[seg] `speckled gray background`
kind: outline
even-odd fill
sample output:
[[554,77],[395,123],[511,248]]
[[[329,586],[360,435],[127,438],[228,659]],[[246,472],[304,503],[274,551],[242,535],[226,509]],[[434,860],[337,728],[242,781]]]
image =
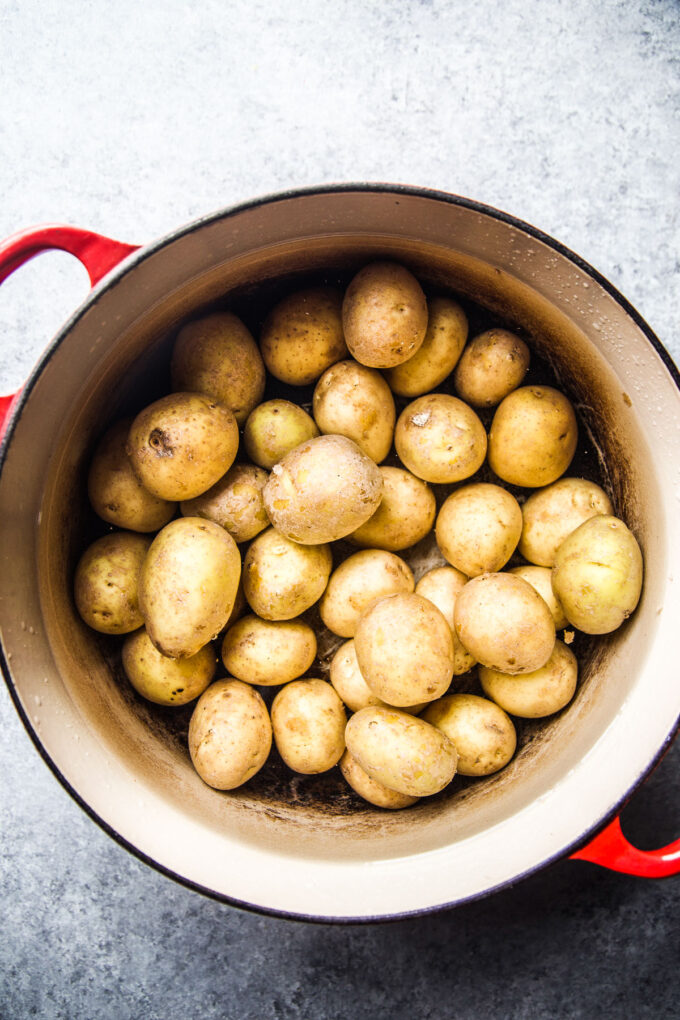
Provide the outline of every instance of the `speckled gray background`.
[[[680,263],[680,9],[675,2],[476,0],[335,0],[302,0],[286,5],[252,0],[104,4],[101,0],[0,0],[0,237],[42,220],[73,222],[131,242],[146,242],[197,216],[241,200],[295,186],[347,180],[395,181],[450,190],[505,209],[549,232],[588,260],[623,291],[680,361],[678,282]],[[312,926],[242,913],[181,888],[126,854],[81,813],[37,756],[3,688],[0,692],[0,1016],[80,1018],[389,1018],[678,1017],[680,879],[650,884],[565,861],[494,897],[447,913],[376,927]],[[66,255],[48,254],[20,270],[0,291],[0,393],[19,386],[45,343],[86,293],[85,272]],[[679,834],[680,747],[675,747],[623,814],[626,832],[642,846],[660,845]]]

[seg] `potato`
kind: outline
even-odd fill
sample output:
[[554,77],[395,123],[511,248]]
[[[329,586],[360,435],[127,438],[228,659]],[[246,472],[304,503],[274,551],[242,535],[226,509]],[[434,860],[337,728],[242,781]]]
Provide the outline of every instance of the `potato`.
[[435,519],[436,503],[434,495],[428,484],[407,471],[397,467],[381,466],[379,470],[382,477],[382,498],[377,508],[370,518],[348,537],[354,545],[377,548],[395,552],[412,546],[430,532]]
[[195,769],[206,784],[218,790],[230,790],[241,786],[254,776],[268,759],[272,740],[272,728],[266,706],[260,694],[252,687],[238,680],[219,680],[207,688],[198,701],[191,717],[188,738],[190,755]]
[[234,604],[228,619],[223,629],[225,631],[237,621],[242,615],[247,606],[245,595],[243,589],[243,574],[241,574],[235,597]]
[[566,471],[575,453],[578,435],[576,417],[570,401],[556,389],[546,386],[526,386],[515,390],[503,399],[495,413],[490,430],[488,444],[488,463],[498,477],[511,484],[526,487],[540,487],[552,483]]
[[243,587],[248,604],[255,613],[266,620],[289,620],[299,615],[316,602],[324,592],[332,567],[332,556],[328,545],[304,546],[290,540],[273,528],[269,528],[254,539],[247,551],[244,561],[243,576]]
[[230,409],[239,425],[243,425],[250,411],[262,400],[265,384],[265,369],[261,354],[250,332],[237,316],[229,312],[217,312],[188,323],[179,331],[174,347],[171,362],[172,385],[174,390],[206,394]]
[[507,572],[523,578],[541,595],[551,611],[556,630],[568,627],[568,621],[563,608],[552,587],[552,574],[550,568],[534,565],[522,565],[511,569]]
[[447,394],[435,393],[417,398],[404,409],[398,418],[395,433],[395,446],[400,459],[409,471],[428,482],[451,483],[470,477],[480,468],[486,455],[487,439],[483,425],[474,411],[461,401]]
[[555,639],[555,629],[553,619],[547,604],[528,582],[510,573],[486,573],[470,580],[458,594],[454,614],[454,622],[457,635],[464,646],[481,664],[512,674],[531,672],[545,664],[553,650]]
[[268,517],[277,530],[292,540],[307,545],[324,544],[346,536],[366,521],[376,509],[382,496],[382,477],[376,464],[361,451],[355,443],[345,437],[327,435],[310,440],[289,453],[275,466],[263,491],[264,504]]
[[[370,705],[387,705],[371,691],[361,673],[357,661],[354,640],[350,639],[338,648],[331,662],[329,674],[330,681],[346,706],[353,712]],[[427,702],[423,702],[410,706],[403,707],[401,711],[416,714],[421,711]]]
[[183,517],[170,523],[157,534],[145,558],[139,581],[139,603],[150,639],[159,651],[170,658],[190,657],[216,636],[225,625],[233,608],[241,572],[240,554],[234,540],[223,528],[211,521],[197,517]]
[[553,714],[567,705],[572,698],[576,688],[578,667],[576,658],[571,650],[561,641],[557,640],[551,656],[543,667],[521,676],[512,676],[480,665],[479,677],[484,693],[508,713],[521,718],[539,718]]
[[144,620],[139,602],[139,582],[141,569],[151,543],[151,538],[131,532],[117,532],[103,536],[90,545],[82,555],[76,567],[74,582],[74,595],[76,606],[81,617],[92,628],[105,634],[124,634],[135,630],[144,624]]
[[454,676],[462,675],[470,670],[477,660],[463,647],[456,633],[454,623],[454,614],[456,598],[461,589],[468,582],[468,577],[454,567],[447,566],[432,569],[422,576],[415,588],[415,593],[427,599],[434,604],[444,617],[452,632],[454,655],[453,672]]
[[347,750],[340,761],[340,768],[345,779],[355,792],[365,800],[378,807],[389,809],[401,809],[415,804],[419,798],[399,793],[386,787],[369,776]]
[[260,344],[263,358],[269,372],[278,379],[288,384],[302,386],[313,382],[331,365],[347,356],[347,349],[343,334],[341,313],[342,297],[339,291],[331,287],[315,287],[296,292],[283,299],[272,309],[263,327]]
[[156,401],[140,412],[132,423],[126,448],[134,471],[144,487],[162,499],[178,501],[191,499],[206,491],[225,474],[235,459],[239,444],[238,426],[230,409],[204,394],[184,392],[171,394]]
[[418,281],[405,267],[391,262],[375,262],[364,267],[351,281],[345,294],[342,306],[342,319],[346,344],[352,356],[363,365],[376,368],[389,368],[406,361],[416,353],[424,341],[428,322],[428,312],[426,300]]
[[126,451],[126,445],[132,419],[123,419],[112,426],[100,440],[91,462],[87,484],[90,503],[100,518],[122,529],[145,533],[160,530],[174,515],[177,504],[157,497],[144,488],[134,472]]
[[319,605],[320,615],[325,625],[335,634],[348,638],[353,637],[360,615],[377,599],[387,595],[413,592],[415,583],[412,572],[405,562],[393,553],[375,549],[367,549],[354,554],[340,564],[332,574]]
[[459,360],[454,373],[454,386],[460,398],[473,406],[485,408],[494,406],[520,385],[529,367],[530,353],[526,344],[512,332],[501,328],[492,328],[478,335],[468,344]]
[[455,747],[458,755],[457,771],[462,775],[473,776],[489,775],[503,768],[513,756],[516,746],[516,732],[513,723],[504,711],[492,701],[472,694],[453,694],[442,698],[430,705],[421,717],[445,733]]
[[392,444],[396,414],[394,401],[388,385],[379,372],[351,360],[346,360],[335,364],[325,371],[317,383],[313,397],[313,414],[320,431],[325,434],[343,435],[354,441],[365,454],[377,463],[383,460],[389,452]]
[[643,574],[642,554],[634,535],[621,520],[610,515],[598,515],[586,521],[570,534],[558,548],[552,574],[553,589],[562,604],[565,614],[572,625],[588,634],[605,634],[617,629],[636,607],[641,593]]
[[362,709],[351,717],[347,724],[345,736],[348,751],[370,778],[390,789],[408,796],[420,797],[434,795],[446,787],[456,773],[457,755],[455,747],[444,733],[423,720],[393,708],[373,706]]
[[316,637],[312,628],[301,620],[283,621],[266,621],[254,615],[248,615],[237,622],[228,630],[223,640],[221,651],[222,659],[228,673],[243,681],[257,685],[268,686],[287,683],[299,677],[309,669],[316,655],[317,645]]
[[249,541],[267,527],[269,523],[263,504],[262,491],[268,477],[267,472],[258,467],[248,464],[233,464],[223,477],[204,493],[191,500],[184,501],[179,505],[184,516],[201,517],[211,520],[223,527],[237,543]]
[[453,642],[449,626],[441,613],[429,600],[414,594],[398,594],[381,598],[362,613],[355,631],[355,648],[359,668],[367,684],[376,695],[388,704],[401,707],[434,700],[448,690],[453,674]]
[[269,470],[288,453],[304,442],[319,435],[319,429],[311,417],[299,406],[289,401],[281,399],[273,399],[261,404],[252,411],[246,422],[243,436],[246,452],[254,463]]
[[122,664],[130,683],[141,696],[154,703],[167,706],[187,704],[203,693],[210,683],[216,670],[217,658],[212,644],[208,643],[191,657],[179,659],[168,658],[156,649],[144,628],[126,637],[122,647]]
[[557,549],[570,533],[586,520],[598,514],[613,514],[612,503],[606,493],[594,482],[580,478],[565,477],[531,494],[522,506],[523,527],[519,545],[519,552],[533,564],[548,567],[553,566]]
[[436,538],[438,547],[448,562],[469,577],[500,570],[511,557],[518,543],[522,528],[522,512],[518,502],[510,492],[496,485],[484,483],[478,483],[460,487],[446,499],[439,512],[436,524]]
[[386,369],[384,374],[393,392],[403,397],[415,397],[436,389],[452,372],[463,350],[468,334],[468,322],[464,311],[456,301],[443,297],[435,297],[428,302],[429,317],[425,338],[417,353],[406,361],[392,368]]
[[344,733],[346,722],[346,716],[341,700],[331,685],[320,679],[314,678],[290,682],[278,692],[272,704],[271,715],[275,744],[285,763],[294,771],[305,774],[315,774],[327,771],[337,764],[345,749]]

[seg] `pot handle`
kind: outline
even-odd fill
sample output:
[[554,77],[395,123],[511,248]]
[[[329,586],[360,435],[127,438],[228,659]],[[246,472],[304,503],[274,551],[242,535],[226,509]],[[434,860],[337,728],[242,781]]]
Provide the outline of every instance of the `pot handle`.
[[587,861],[615,871],[643,878],[660,878],[667,877],[680,873],[680,840],[677,840],[658,850],[643,851],[631,845],[622,832],[620,818],[617,816],[586,845],[571,855],[569,859]]

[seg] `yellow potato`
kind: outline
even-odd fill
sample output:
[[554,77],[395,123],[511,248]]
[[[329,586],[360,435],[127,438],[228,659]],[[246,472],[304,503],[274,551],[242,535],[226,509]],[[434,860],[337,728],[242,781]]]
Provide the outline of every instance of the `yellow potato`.
[[541,718],[552,714],[564,708],[572,698],[576,690],[578,667],[576,658],[571,650],[561,641],[557,640],[551,656],[543,667],[521,676],[512,676],[480,665],[479,678],[485,694],[511,715],[523,718]]
[[347,356],[347,349],[343,335],[341,311],[342,297],[339,291],[330,287],[316,287],[296,292],[281,300],[270,313],[263,327],[260,344],[265,364],[271,374],[285,383],[302,386],[313,382],[331,365]]
[[559,390],[546,386],[526,386],[515,390],[505,397],[496,410],[489,433],[488,448],[489,465],[498,477],[511,484],[526,487],[540,487],[552,483],[566,471],[575,453],[578,435],[576,417],[570,401]]
[[253,615],[248,615],[237,622],[228,630],[223,640],[221,651],[223,663],[229,673],[239,679],[256,685],[267,686],[287,683],[299,677],[309,669],[316,655],[317,645],[316,637],[312,628],[301,620],[281,621],[267,621]]
[[436,504],[434,495],[429,485],[409,472],[400,468],[381,466],[380,471],[383,483],[382,498],[377,508],[370,518],[349,536],[351,542],[362,547],[377,548],[395,552],[408,548],[426,536],[430,531],[435,520]]
[[432,569],[422,576],[415,588],[415,593],[431,601],[444,617],[452,632],[454,655],[453,672],[454,676],[462,675],[470,670],[474,665],[476,660],[462,645],[456,633],[454,623],[454,614],[456,598],[459,592],[468,581],[468,577],[454,567],[447,566]]
[[262,490],[267,480],[267,472],[256,466],[247,464],[234,464],[223,477],[202,495],[181,503],[181,511],[184,516],[201,517],[211,520],[223,527],[237,543],[249,541],[267,527],[269,523],[264,507],[262,496]]
[[483,425],[474,411],[460,400],[447,394],[435,393],[417,398],[404,409],[398,418],[395,433],[395,446],[400,459],[409,471],[428,482],[449,483],[460,481],[473,475],[481,466],[486,455],[487,439]]
[[321,617],[326,626],[334,633],[342,637],[353,638],[360,615],[379,598],[387,595],[414,592],[414,580],[412,572],[402,559],[391,552],[375,549],[367,549],[354,554],[340,564],[332,574],[321,600],[319,607]]
[[419,798],[399,793],[386,787],[369,776],[347,750],[340,761],[340,768],[345,779],[355,792],[365,800],[378,807],[395,810],[404,808],[415,804]]
[[315,774],[327,771],[337,764],[345,749],[344,733],[346,722],[345,710],[339,697],[331,685],[319,678],[292,681],[277,693],[272,704],[271,715],[275,744],[285,763],[294,771],[305,774]]
[[422,718],[444,732],[455,746],[458,756],[457,769],[460,775],[475,776],[489,775],[506,766],[515,752],[516,744],[515,726],[505,712],[494,702],[472,694],[455,694],[441,698],[426,709]]
[[190,755],[195,769],[206,784],[218,790],[230,790],[241,786],[255,775],[265,763],[271,749],[272,728],[266,706],[260,694],[252,687],[237,680],[220,680],[208,687],[197,703],[190,722],[188,738]]
[[81,557],[76,567],[74,583],[74,596],[77,609],[82,618],[91,628],[106,634],[124,634],[135,630],[143,624],[144,620],[139,602],[139,583],[141,570],[151,543],[151,537],[130,532],[117,532],[103,536],[91,544]]
[[273,399],[261,404],[252,411],[246,422],[243,435],[246,452],[253,462],[263,468],[270,469],[288,453],[302,443],[319,435],[319,429],[311,417],[299,406],[289,401],[281,399]]
[[446,499],[439,512],[436,524],[436,538],[438,547],[448,562],[470,578],[484,573],[499,571],[511,557],[519,540],[522,528],[522,512],[518,502],[512,494],[498,485],[479,483],[460,487]]
[[429,316],[425,338],[418,352],[406,361],[385,371],[385,376],[393,392],[401,396],[415,397],[436,389],[452,372],[463,350],[468,334],[468,322],[464,311],[456,301],[443,297],[435,297],[428,302]]
[[518,549],[521,554],[533,564],[548,567],[553,566],[557,549],[570,533],[591,517],[601,514],[612,514],[613,510],[610,499],[598,485],[586,479],[565,477],[531,494],[522,506],[523,527]]
[[122,649],[122,663],[129,681],[139,694],[149,701],[162,705],[184,705],[201,695],[210,683],[216,670],[217,660],[213,646],[209,642],[191,657],[179,659],[168,658],[156,649],[144,628],[126,637]]
[[[368,686],[361,673],[357,661],[354,640],[350,639],[338,648],[331,662],[329,674],[330,681],[346,706],[354,713],[362,708],[372,705],[387,705],[374,694]],[[402,711],[417,715],[427,703],[422,702],[412,706],[403,707]]]
[[365,454],[379,464],[388,454],[392,444],[396,414],[394,401],[389,387],[379,372],[351,360],[344,360],[326,370],[317,383],[313,397],[313,414],[320,431],[325,434],[343,435],[354,441]]
[[475,407],[493,407],[512,391],[520,385],[529,367],[530,357],[529,347],[518,337],[506,329],[494,328],[477,335],[465,349],[457,364],[454,376],[454,386],[460,398]]
[[373,368],[388,368],[405,362],[416,353],[424,341],[428,319],[427,302],[418,281],[405,267],[391,262],[375,262],[364,267],[351,281],[345,294],[342,307],[342,320],[347,347],[354,358],[362,364]]
[[243,587],[248,604],[257,615],[267,620],[289,620],[299,615],[316,602],[324,592],[332,567],[332,556],[328,545],[304,546],[290,540],[273,528],[269,528],[256,537],[249,547],[244,560],[243,575]]
[[556,630],[568,627],[568,621],[563,608],[552,587],[552,574],[550,568],[533,565],[522,565],[511,569],[509,573],[519,576],[532,585],[548,606],[553,617]]

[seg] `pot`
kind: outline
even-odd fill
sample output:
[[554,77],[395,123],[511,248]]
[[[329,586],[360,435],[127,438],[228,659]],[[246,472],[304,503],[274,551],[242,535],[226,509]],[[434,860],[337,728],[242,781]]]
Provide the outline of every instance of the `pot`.
[[[634,309],[595,271],[553,239],[506,214],[460,197],[404,187],[346,185],[278,195],[215,214],[140,249],[69,227],[43,227],[17,234],[0,249],[0,279],[40,251],[54,246],[77,254],[90,273],[92,292],[50,346],[12,407],[0,458],[0,612],[3,671],[18,710],[41,755],[78,802],[103,828],[141,858],[187,885],[229,902],[286,916],[341,920],[377,919],[436,909],[486,894],[567,854],[639,874],[662,875],[680,871],[680,841],[651,855],[632,849],[622,836],[615,813],[666,748],[679,724],[680,691],[675,675],[680,573],[680,378],[668,354]],[[125,683],[109,643],[83,626],[72,604],[72,570],[91,526],[83,494],[86,465],[102,428],[124,410],[154,397],[141,381],[162,376],[170,338],[180,322],[228,294],[243,294],[283,277],[293,282],[328,269],[347,274],[377,256],[404,262],[428,284],[447,287],[525,329],[578,406],[606,469],[615,504],[642,545],[646,568],[643,598],[626,627],[597,641],[582,664],[579,691],[571,705],[527,737],[510,766],[496,775],[398,814],[349,807],[328,776],[309,794],[301,778],[222,794],[205,786],[190,766],[182,727],[134,696]]]

